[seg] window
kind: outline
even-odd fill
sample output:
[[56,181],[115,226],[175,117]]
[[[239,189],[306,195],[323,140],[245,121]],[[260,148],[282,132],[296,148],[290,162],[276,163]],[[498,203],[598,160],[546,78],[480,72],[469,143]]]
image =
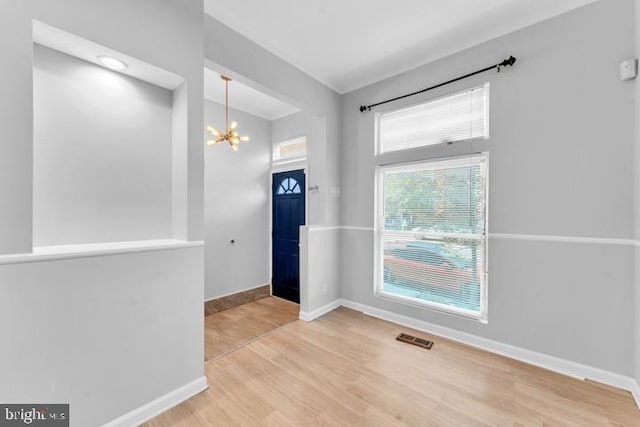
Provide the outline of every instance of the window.
[[274,147],[273,154],[273,163],[283,163],[304,160],[306,159],[307,151],[307,145],[306,136],[303,136],[281,142]]
[[417,163],[383,166],[378,169],[377,243],[378,251],[377,273],[378,277],[376,289],[378,295],[392,298],[482,320],[486,318],[486,214],[488,153],[455,158],[434,160]]
[[276,194],[280,195],[287,194],[300,194],[301,190],[300,186],[296,180],[292,178],[284,178],[278,187]]
[[487,139],[489,135],[488,105],[489,87],[488,83],[482,86],[436,99],[422,104],[378,115],[378,152],[383,153],[443,143],[474,139]]

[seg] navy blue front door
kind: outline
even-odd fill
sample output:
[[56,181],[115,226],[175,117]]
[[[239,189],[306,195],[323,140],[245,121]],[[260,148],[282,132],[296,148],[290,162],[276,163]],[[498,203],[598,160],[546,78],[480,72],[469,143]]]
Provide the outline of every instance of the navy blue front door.
[[295,302],[299,304],[299,226],[305,224],[305,175],[303,170],[292,171],[273,174],[272,197],[273,214],[272,248],[272,268],[273,272],[272,287],[273,295]]

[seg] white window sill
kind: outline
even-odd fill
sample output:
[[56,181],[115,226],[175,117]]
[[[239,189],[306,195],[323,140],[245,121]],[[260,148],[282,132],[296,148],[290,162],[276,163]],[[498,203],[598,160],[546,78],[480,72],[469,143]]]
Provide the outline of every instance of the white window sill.
[[131,241],[85,244],[34,247],[32,253],[28,253],[4,255],[0,255],[0,265],[24,263],[99,256],[107,255],[132,253],[205,246],[203,241],[189,241],[174,239],[159,239],[157,240]]
[[476,321],[480,323],[487,324],[488,322],[485,314],[472,312],[467,310],[461,309],[451,306],[449,306],[426,300],[420,300],[416,298],[406,297],[389,292],[377,291],[375,294],[376,297],[402,304],[451,315],[470,320]]

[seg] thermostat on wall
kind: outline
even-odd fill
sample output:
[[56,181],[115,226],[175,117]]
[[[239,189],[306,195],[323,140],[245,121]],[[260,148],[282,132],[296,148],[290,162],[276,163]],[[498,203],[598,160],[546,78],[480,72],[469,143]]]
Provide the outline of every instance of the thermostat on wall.
[[620,77],[623,81],[635,79],[637,77],[638,69],[638,60],[634,58],[630,59],[620,62]]

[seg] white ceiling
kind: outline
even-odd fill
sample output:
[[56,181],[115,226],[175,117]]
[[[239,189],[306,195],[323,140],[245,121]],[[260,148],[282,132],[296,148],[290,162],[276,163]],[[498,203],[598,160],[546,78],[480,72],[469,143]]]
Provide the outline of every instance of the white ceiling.
[[[269,120],[274,120],[300,111],[301,110],[262,92],[256,90],[237,81],[233,80],[229,82],[229,106],[238,110]],[[205,99],[224,105],[224,81],[220,78],[220,74],[209,69],[205,68],[204,73],[204,81]]]
[[[590,0],[401,0],[394,2],[387,0],[333,0],[311,1],[289,0],[204,0],[205,12],[340,93],[345,93],[416,67],[594,1]],[[512,52],[503,52],[507,56]]]

